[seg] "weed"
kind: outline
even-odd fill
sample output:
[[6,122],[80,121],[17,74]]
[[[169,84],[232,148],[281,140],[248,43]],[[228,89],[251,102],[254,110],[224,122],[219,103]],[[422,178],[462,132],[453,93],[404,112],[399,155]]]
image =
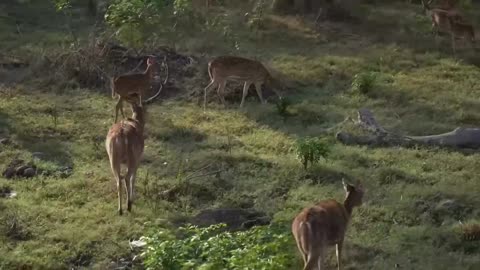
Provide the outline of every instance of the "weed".
[[281,98],[275,103],[277,112],[283,119],[285,121],[287,117],[288,117],[291,115],[289,111],[288,110],[290,106],[293,103],[287,98]]
[[374,72],[362,72],[364,73],[359,73],[354,76],[351,86],[352,91],[363,94],[367,94],[371,92],[374,88],[377,77],[377,74]]
[[56,129],[57,128],[58,120],[58,113],[57,106],[55,105],[51,107],[50,107],[45,110],[46,114],[50,115],[52,119],[54,127],[52,128]]

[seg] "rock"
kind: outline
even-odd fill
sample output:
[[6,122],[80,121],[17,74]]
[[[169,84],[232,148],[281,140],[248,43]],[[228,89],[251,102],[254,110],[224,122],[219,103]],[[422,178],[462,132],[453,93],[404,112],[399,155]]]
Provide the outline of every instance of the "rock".
[[29,178],[30,178],[36,175],[36,170],[34,168],[30,167],[28,167],[28,168],[24,170],[23,175],[24,177]]
[[230,208],[221,208],[217,209],[213,209],[205,210],[201,212],[190,220],[191,223],[198,226],[205,227],[215,224],[223,223],[227,224],[227,230],[233,231],[236,230],[243,230],[248,229],[254,226],[261,225],[268,225],[271,220],[266,214],[258,211],[254,209]]
[[10,179],[14,177],[16,173],[16,169],[14,168],[8,167],[2,174],[2,176],[6,178],[6,179]]
[[24,174],[25,170],[31,168],[30,166],[26,165],[22,165],[16,168],[16,176],[24,176]]

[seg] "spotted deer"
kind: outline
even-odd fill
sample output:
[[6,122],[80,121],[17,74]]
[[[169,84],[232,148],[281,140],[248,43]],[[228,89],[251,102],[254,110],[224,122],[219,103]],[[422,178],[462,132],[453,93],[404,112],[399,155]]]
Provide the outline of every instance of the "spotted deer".
[[[106,139],[106,149],[109,159],[112,172],[116,181],[118,197],[118,211],[119,215],[123,215],[122,206],[122,178],[124,187],[126,191],[127,209],[130,213],[135,195],[135,186],[136,172],[140,164],[144,149],[144,132],[145,118],[144,109],[139,100],[138,94],[136,99],[131,98],[134,96],[129,96],[126,100],[130,103],[133,113],[132,117],[113,124],[108,133]],[[127,166],[126,174],[123,178],[121,175],[121,168],[122,164]]]
[[304,262],[304,270],[322,270],[324,264],[326,248],[329,246],[336,245],[336,253],[338,270],[342,269],[341,258],[344,239],[346,230],[354,207],[361,206],[364,193],[364,189],[360,183],[355,186],[343,183],[346,194],[346,198],[342,204],[333,199],[321,201],[314,206],[303,209],[295,218],[292,224],[292,232],[296,241],[298,249],[302,255]]
[[425,3],[425,0],[422,0],[423,8],[429,18],[430,16],[432,23],[432,32],[437,36],[442,33],[450,34],[450,27],[449,18],[459,22],[464,20],[464,18],[458,10],[449,5],[450,9],[436,8],[431,8],[430,4],[431,4],[433,0],[431,0],[427,3]]
[[258,61],[248,59],[234,56],[221,56],[211,60],[208,64],[208,71],[211,81],[208,86],[204,89],[204,110],[206,110],[207,96],[207,91],[212,87],[218,87],[217,93],[225,107],[226,105],[224,92],[227,81],[231,80],[244,82],[243,93],[240,108],[244,106],[245,99],[248,93],[248,90],[251,84],[255,84],[256,91],[261,103],[265,103],[262,94],[262,85],[264,84],[271,87],[279,97],[281,97],[276,88],[280,88],[280,84],[274,79],[264,65]]
[[[127,99],[128,96],[135,94],[139,95],[139,102],[142,103],[145,92],[149,90],[153,82],[154,72],[154,67],[156,63],[154,56],[147,59],[147,67],[144,72],[128,74],[121,75],[117,77],[111,78],[112,99],[119,95],[119,98],[115,110],[115,123],[117,122],[118,116],[118,112],[120,111],[124,119],[125,115],[123,109],[123,101]],[[157,97],[162,89],[162,87],[160,87],[156,94],[144,102],[148,102],[153,99]]]

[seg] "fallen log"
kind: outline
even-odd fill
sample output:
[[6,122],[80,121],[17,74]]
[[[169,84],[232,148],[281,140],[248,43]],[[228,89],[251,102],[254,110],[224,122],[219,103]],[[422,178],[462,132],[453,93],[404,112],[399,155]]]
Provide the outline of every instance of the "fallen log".
[[480,128],[470,128],[458,127],[451,131],[446,133],[426,136],[415,136],[401,135],[397,133],[386,130],[377,122],[373,114],[370,110],[363,108],[358,111],[358,120],[354,121],[354,122],[363,129],[374,134],[366,135],[355,135],[347,132],[341,131],[336,134],[336,139],[342,143],[348,145],[388,146],[396,146],[411,147],[424,145],[425,146],[433,146],[447,148],[451,148],[459,150],[480,150]]

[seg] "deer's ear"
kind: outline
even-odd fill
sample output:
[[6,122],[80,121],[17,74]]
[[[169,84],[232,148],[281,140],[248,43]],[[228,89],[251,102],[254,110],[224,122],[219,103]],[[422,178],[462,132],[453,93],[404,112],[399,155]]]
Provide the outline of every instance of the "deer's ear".
[[342,178],[342,184],[344,188],[344,189],[347,193],[349,190],[349,184],[346,183],[344,178]]

